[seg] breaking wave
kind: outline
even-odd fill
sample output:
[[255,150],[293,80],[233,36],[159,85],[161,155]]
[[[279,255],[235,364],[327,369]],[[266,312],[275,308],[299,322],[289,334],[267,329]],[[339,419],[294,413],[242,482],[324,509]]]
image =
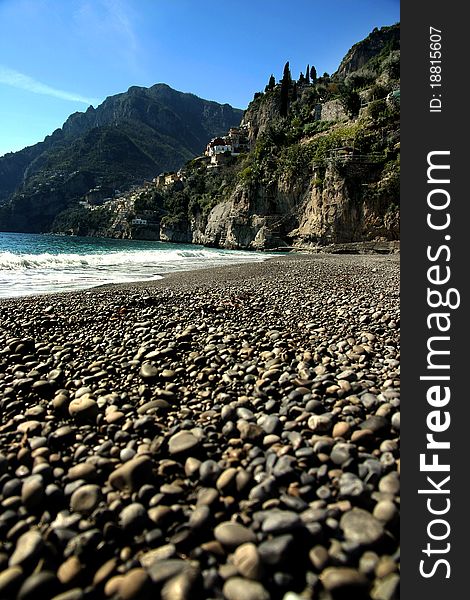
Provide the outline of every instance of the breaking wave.
[[[158,266],[162,265],[204,261],[208,264],[219,263],[224,264],[232,262],[243,262],[250,260],[260,260],[264,259],[253,253],[231,253],[219,251],[201,250],[156,250],[152,251],[136,251],[82,254],[54,254],[50,253],[34,254],[17,254],[10,252],[0,252],[0,269],[9,270],[82,268],[118,267],[127,265],[142,266]],[[242,254],[246,260],[241,261]]]
[[253,252],[225,250],[157,242],[146,242],[85,238],[67,238],[49,235],[41,236],[30,234],[2,234],[0,236],[0,297],[10,297],[84,289],[108,283],[123,283],[159,279],[169,272],[191,270],[209,267],[266,260],[271,255]]

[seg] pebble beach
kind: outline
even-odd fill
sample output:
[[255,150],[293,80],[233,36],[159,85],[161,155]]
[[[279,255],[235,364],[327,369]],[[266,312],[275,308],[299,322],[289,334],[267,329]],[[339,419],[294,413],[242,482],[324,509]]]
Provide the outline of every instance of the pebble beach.
[[400,350],[399,255],[292,254],[263,262],[176,273],[154,282],[107,286],[84,291],[0,300],[0,599],[113,600],[391,600],[399,599],[400,419]]

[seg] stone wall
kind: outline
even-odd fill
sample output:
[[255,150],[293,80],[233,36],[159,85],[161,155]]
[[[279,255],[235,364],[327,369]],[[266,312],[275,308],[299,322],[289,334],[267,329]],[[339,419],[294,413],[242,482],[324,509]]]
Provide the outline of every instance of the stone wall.
[[339,120],[348,119],[348,116],[340,100],[336,99],[337,100],[332,100],[320,105],[321,107],[319,114],[319,119],[326,121],[334,121]]

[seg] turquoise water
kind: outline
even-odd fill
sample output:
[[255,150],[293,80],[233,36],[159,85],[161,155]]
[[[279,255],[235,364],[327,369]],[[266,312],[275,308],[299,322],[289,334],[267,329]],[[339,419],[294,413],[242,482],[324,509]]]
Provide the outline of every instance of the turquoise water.
[[167,273],[222,265],[266,260],[270,255],[264,253],[222,250],[190,245],[171,244],[160,242],[141,241],[31,234],[0,233],[0,297],[12,297],[84,289],[107,283],[120,283],[159,279]]

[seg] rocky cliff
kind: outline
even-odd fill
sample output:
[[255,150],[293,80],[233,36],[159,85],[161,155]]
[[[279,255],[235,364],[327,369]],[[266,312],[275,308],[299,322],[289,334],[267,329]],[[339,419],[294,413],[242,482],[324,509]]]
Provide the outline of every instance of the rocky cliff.
[[[334,78],[321,78],[313,83],[293,82],[289,90],[288,115],[281,116],[281,83],[257,96],[245,113],[243,122],[249,126],[252,148],[249,154],[238,159],[223,194],[213,195],[227,178],[227,169],[209,170],[204,163],[188,167],[188,181],[184,191],[178,193],[186,196],[182,209],[161,225],[161,238],[168,241],[193,243],[230,248],[262,249],[375,240],[397,240],[399,236],[399,101],[390,93],[399,89],[399,74],[395,69],[398,56],[399,26],[374,31],[366,40],[355,45],[342,62]],[[167,208],[171,208],[171,201],[167,198]]]
[[337,71],[333,76],[333,78],[340,80],[345,78],[352,73],[357,72],[365,67],[374,68],[373,60],[390,59],[390,55],[399,50],[400,46],[400,30],[398,26],[394,25],[389,27],[376,28],[363,40],[354,45],[348,52],[342,61]]

